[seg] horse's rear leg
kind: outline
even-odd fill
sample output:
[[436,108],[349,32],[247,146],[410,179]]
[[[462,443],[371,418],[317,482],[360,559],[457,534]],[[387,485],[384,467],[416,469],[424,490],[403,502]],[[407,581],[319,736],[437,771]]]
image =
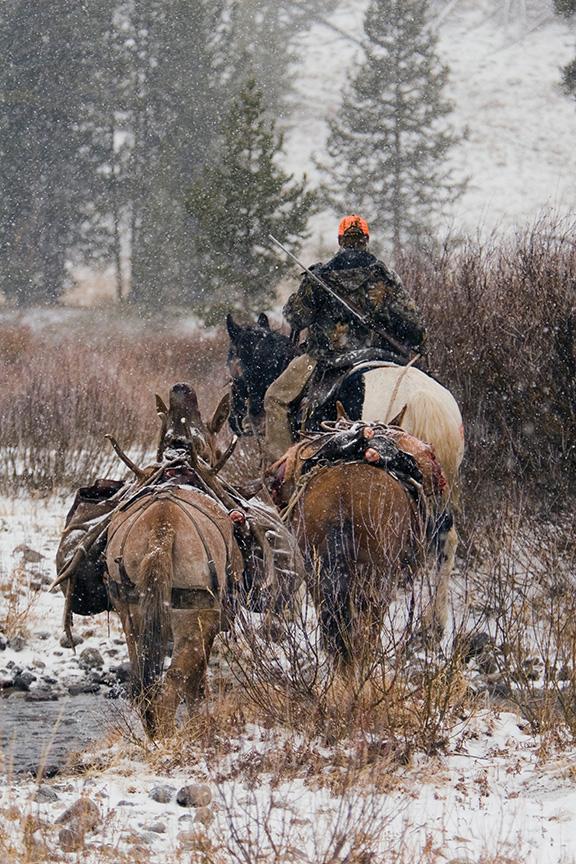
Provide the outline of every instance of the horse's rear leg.
[[193,711],[203,694],[206,670],[214,639],[220,629],[220,612],[216,610],[178,610],[172,609],[172,628],[174,643],[171,664],[165,675],[164,684],[158,698],[158,709],[162,714],[162,721],[168,732],[174,727],[177,709],[180,702],[185,700],[189,711]]
[[451,514],[447,511],[444,515],[433,540],[433,547],[435,555],[435,579],[431,601],[422,618],[422,628],[423,634],[438,640],[442,637],[447,624],[450,581],[454,566],[458,538]]
[[316,611],[319,619],[323,646],[327,654],[340,666],[349,666],[353,661],[353,654],[351,642],[352,616],[348,568],[350,559],[347,553],[347,545],[342,528],[338,528],[331,533],[326,548],[317,563],[314,574],[310,577],[313,583],[309,585],[316,607]]

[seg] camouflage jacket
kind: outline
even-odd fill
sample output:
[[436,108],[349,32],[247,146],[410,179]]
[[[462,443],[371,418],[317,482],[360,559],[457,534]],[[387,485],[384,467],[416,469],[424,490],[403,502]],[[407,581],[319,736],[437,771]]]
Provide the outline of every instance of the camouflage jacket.
[[[311,269],[344,299],[349,300],[368,317],[371,323],[386,332],[409,348],[421,350],[426,334],[417,307],[404,288],[398,276],[382,262],[365,250],[343,249],[326,264],[317,264]],[[364,325],[306,274],[297,292],[291,295],[282,313],[294,330],[308,328],[307,353],[319,360],[350,351],[369,347],[390,349],[388,342],[369,327]]]

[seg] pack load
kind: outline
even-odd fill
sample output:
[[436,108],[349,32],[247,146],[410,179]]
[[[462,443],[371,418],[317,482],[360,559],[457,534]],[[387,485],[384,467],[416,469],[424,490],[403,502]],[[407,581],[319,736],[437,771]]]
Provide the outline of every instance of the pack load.
[[237,589],[240,600],[256,611],[280,605],[291,585],[300,583],[304,575],[304,564],[296,541],[282,521],[272,502],[244,495],[217,474],[233,451],[233,444],[211,465],[197,452],[210,432],[195,415],[191,407],[186,405],[186,384],[172,387],[170,409],[161,404],[162,433],[156,462],[143,470],[135,466],[114,440],[110,439],[117,454],[136,476],[135,481],[97,480],[93,485],[80,487],[67,517],[65,528],[56,556],[57,576],[51,588],[60,587],[66,595],[65,630],[70,631],[72,613],[90,615],[111,609],[104,553],[108,539],[108,528],[113,517],[139,500],[171,490],[176,496],[179,489],[193,489],[207,496],[226,512],[233,524],[235,538],[244,558],[244,569]]
[[340,463],[365,462],[394,476],[417,502],[434,512],[445,508],[446,478],[431,446],[396,426],[360,421],[352,421],[342,417],[336,422],[323,422],[321,432],[306,435],[269,469],[269,488],[274,501],[280,508],[284,508],[284,518],[294,506],[301,490],[312,473],[324,466]]

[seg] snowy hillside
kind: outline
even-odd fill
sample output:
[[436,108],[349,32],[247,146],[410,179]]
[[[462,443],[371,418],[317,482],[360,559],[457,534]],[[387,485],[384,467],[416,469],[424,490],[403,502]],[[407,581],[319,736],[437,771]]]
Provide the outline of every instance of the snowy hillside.
[[[451,228],[475,234],[477,229],[508,228],[530,221],[542,210],[550,207],[566,212],[576,207],[576,104],[560,92],[560,68],[576,54],[576,30],[553,14],[551,0],[443,0],[434,4],[442,58],[452,69],[448,93],[455,106],[453,124],[458,130],[468,129],[468,136],[454,156],[459,175],[469,178],[468,190],[455,207]],[[340,7],[329,20],[331,27],[317,23],[306,37],[298,85],[296,121],[287,138],[288,164],[297,174],[304,170],[316,180],[313,158],[322,153],[326,135],[325,118],[337,112],[341,87],[357,53],[366,0],[355,0]],[[310,251],[334,246],[334,218],[330,213],[316,217]]]

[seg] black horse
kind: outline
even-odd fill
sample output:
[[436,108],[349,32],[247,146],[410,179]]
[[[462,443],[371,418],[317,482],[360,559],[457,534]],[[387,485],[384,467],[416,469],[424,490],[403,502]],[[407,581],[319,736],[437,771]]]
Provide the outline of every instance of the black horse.
[[[287,336],[270,328],[269,320],[265,313],[260,313],[255,324],[239,325],[229,313],[226,320],[230,343],[228,365],[232,381],[232,406],[229,420],[232,430],[239,435],[262,434],[264,419],[264,396],[269,386],[303,350]],[[293,406],[292,424],[295,430],[302,427],[303,413],[305,417],[304,428],[311,430],[318,429],[321,421],[337,419],[337,401],[342,403],[351,420],[361,419],[365,392],[364,377],[368,362],[400,362],[396,354],[380,349],[369,348],[351,351],[327,364],[319,363],[307,388],[304,405],[301,399]]]
[[[232,380],[232,404],[229,423],[232,429],[237,435],[243,435],[260,432],[264,417],[264,396],[268,387],[287,367],[291,361],[300,353],[300,349],[284,334],[271,330],[268,318],[264,312],[258,316],[257,323],[243,326],[236,323],[230,313],[226,318],[227,331],[230,337],[230,346],[228,356],[228,366]],[[244,420],[248,417],[251,429],[244,428]]]

